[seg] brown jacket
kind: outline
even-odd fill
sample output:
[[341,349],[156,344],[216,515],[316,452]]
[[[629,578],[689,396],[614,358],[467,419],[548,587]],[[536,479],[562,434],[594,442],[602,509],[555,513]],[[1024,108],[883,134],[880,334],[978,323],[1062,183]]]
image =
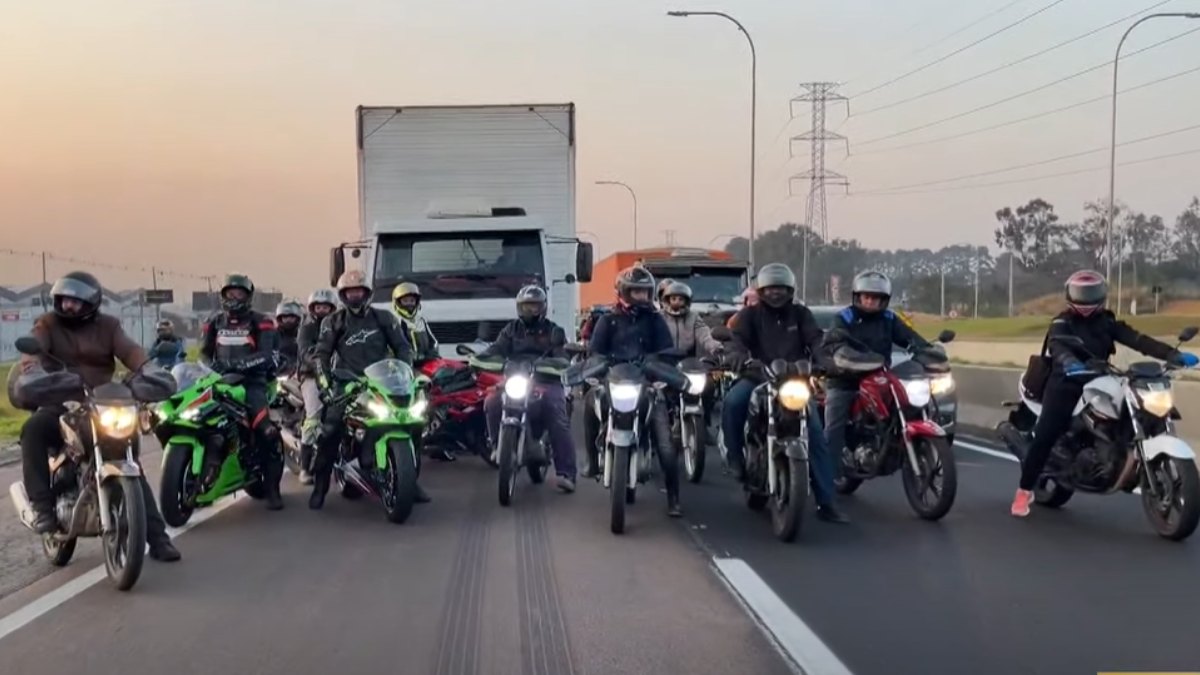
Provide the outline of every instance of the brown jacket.
[[[115,360],[120,360],[125,367],[132,371],[140,367],[148,358],[144,350],[125,333],[118,319],[109,315],[98,314],[93,320],[76,327],[66,327],[54,313],[45,313],[35,321],[31,334],[39,341],[46,352],[69,364],[68,370],[79,374],[90,387],[96,387],[112,381],[116,369]],[[20,362],[22,374],[34,369],[39,365],[39,357],[23,355]],[[60,370],[59,365],[53,359],[41,357],[40,366],[47,371]]]

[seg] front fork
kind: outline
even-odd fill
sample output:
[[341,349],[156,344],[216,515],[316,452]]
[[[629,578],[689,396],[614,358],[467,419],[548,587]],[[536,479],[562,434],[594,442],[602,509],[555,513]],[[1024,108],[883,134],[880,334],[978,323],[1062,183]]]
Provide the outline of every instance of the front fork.
[[[93,453],[94,478],[97,492],[97,503],[102,532],[106,534],[113,531],[114,525],[110,510],[110,500],[103,483],[111,477],[103,469],[105,465],[101,452],[96,428],[93,421],[92,425]],[[125,446],[126,452],[124,469],[137,471],[140,479],[141,468],[134,456],[132,441],[128,441]]]

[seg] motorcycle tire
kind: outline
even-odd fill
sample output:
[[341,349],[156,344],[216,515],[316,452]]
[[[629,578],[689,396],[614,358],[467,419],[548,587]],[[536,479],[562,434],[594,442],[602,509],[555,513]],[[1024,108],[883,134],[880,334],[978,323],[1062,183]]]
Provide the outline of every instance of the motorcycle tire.
[[1035,501],[1039,506],[1050,508],[1059,508],[1065,505],[1074,495],[1074,490],[1063,486],[1050,478],[1043,478],[1038,481],[1034,491]]
[[382,499],[387,518],[391,523],[400,524],[405,522],[411,513],[416,500],[417,490],[417,477],[415,453],[412,441],[408,439],[394,439],[387,442],[388,456],[388,465],[385,474],[390,484],[385,492],[390,491],[390,498]]
[[702,481],[705,468],[708,438],[708,429],[702,418],[697,418],[693,416],[682,419],[681,439],[690,439],[691,443],[680,443],[684,461],[684,466],[688,481],[694,484],[698,484]]
[[501,506],[509,507],[515,490],[516,478],[519,468],[517,464],[517,444],[520,439],[520,434],[515,432],[511,429],[502,428],[499,434],[498,449],[498,495]]
[[773,530],[779,540],[785,542],[794,542],[802,527],[804,515],[808,501],[808,485],[809,463],[807,459],[786,457],[777,457],[777,494],[771,495],[770,501]]
[[[1143,485],[1141,491],[1144,512],[1159,536],[1172,541],[1181,541],[1188,538],[1196,529],[1200,521],[1200,473],[1194,460],[1161,456],[1151,461],[1150,470],[1153,475],[1160,466],[1168,471],[1168,477],[1172,477],[1172,498],[1167,513],[1163,513],[1154,495],[1154,491]],[[1178,517],[1172,520],[1171,513],[1177,513]]]
[[76,549],[77,542],[77,538],[62,540],[57,539],[55,534],[43,534],[42,539],[43,551],[48,561],[55,567],[64,567],[70,562]]
[[167,525],[178,528],[186,524],[192,516],[195,509],[187,503],[193,495],[188,494],[189,488],[198,489],[199,476],[194,475],[191,467],[192,449],[184,445],[169,445],[165,452],[165,458],[160,479],[159,499],[161,512]]
[[118,478],[105,480],[100,489],[109,490],[109,504],[115,529],[111,532],[101,534],[102,546],[106,572],[109,579],[118,590],[126,591],[133,587],[142,572],[146,549],[146,510],[139,478],[123,476]]
[[[906,457],[903,464],[902,475],[905,494],[910,506],[920,518],[932,521],[938,520],[946,515],[952,507],[956,497],[957,487],[956,465],[951,447],[944,438],[932,438],[926,437],[913,439],[913,448],[918,460],[927,466],[937,466],[941,468],[941,487],[932,503],[926,501],[918,491],[918,479]],[[926,461],[922,462],[922,457],[929,457]]]
[[614,448],[613,453],[613,465],[611,469],[610,500],[610,529],[613,534],[623,534],[625,527],[625,510],[628,490],[629,465],[632,449],[626,448]]

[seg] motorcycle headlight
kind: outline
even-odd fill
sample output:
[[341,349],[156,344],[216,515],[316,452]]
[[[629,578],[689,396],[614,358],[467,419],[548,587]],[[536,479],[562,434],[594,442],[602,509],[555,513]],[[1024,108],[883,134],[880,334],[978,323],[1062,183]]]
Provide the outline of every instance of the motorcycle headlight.
[[1173,407],[1173,395],[1171,389],[1158,389],[1154,390],[1139,390],[1138,392],[1142,405],[1143,410],[1157,417],[1166,417]]
[[391,417],[391,410],[387,403],[376,397],[366,402],[366,408],[377,420],[385,420]]
[[805,408],[809,401],[812,392],[805,381],[797,379],[785,381],[778,390],[778,398],[781,405],[785,408],[791,411],[799,411]]
[[530,385],[530,381],[527,377],[520,375],[513,375],[506,379],[504,385],[505,394],[511,399],[523,399],[528,393]]
[[414,417],[418,418],[422,418],[428,406],[428,400],[422,397],[414,401],[414,402],[409,409],[410,414]]
[[637,407],[641,395],[642,385],[638,384],[623,383],[610,385],[609,390],[612,408],[617,412],[626,413],[634,411]]
[[906,380],[903,384],[906,396],[910,404],[915,407],[922,408],[929,404],[931,397],[931,384],[929,379],[923,378],[922,379]]
[[948,373],[933,377],[930,381],[932,395],[938,396],[950,393],[955,389],[955,382],[952,375]]
[[708,377],[703,373],[687,373],[686,375],[689,381],[688,391],[691,395],[698,396],[702,394],[706,386]]
[[113,438],[126,438],[137,428],[138,420],[138,409],[134,406],[101,406],[97,405],[96,409],[99,420],[99,427],[104,434]]

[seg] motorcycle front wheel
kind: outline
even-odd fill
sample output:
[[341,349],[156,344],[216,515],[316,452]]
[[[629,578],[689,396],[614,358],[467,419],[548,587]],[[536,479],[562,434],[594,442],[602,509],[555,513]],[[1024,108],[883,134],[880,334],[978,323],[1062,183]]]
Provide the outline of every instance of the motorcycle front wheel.
[[633,452],[633,448],[613,448],[610,455],[613,460],[611,467],[610,498],[610,529],[613,534],[623,534],[625,526],[625,511],[630,458]]
[[955,501],[957,486],[956,466],[951,447],[944,438],[922,437],[913,439],[913,450],[923,475],[917,476],[910,462],[905,458],[902,471],[903,483],[906,497],[910,505],[919,517],[926,520],[938,520],[947,514]]
[[200,477],[194,474],[191,467],[192,451],[190,447],[183,445],[169,445],[165,452],[165,459],[160,479],[159,499],[161,512],[166,523],[172,527],[181,527],[189,521],[194,511],[193,501],[199,488]]
[[795,540],[802,526],[804,513],[807,505],[809,464],[807,459],[782,456],[775,459],[777,475],[776,489],[770,500],[772,525],[774,532],[778,539],[784,542],[791,542]]
[[394,439],[387,442],[388,456],[388,464],[384,472],[387,482],[381,495],[387,518],[390,522],[398,524],[405,522],[411,513],[416,499],[417,479],[415,453],[411,439]]
[[1200,523],[1200,478],[1195,461],[1160,455],[1150,462],[1147,468],[1151,479],[1155,483],[1153,491],[1146,485],[1142,485],[1141,494],[1144,512],[1158,535],[1171,541],[1181,541],[1189,537]]
[[498,448],[498,493],[499,503],[503,506],[509,506],[515,489],[516,477],[518,473],[517,458],[517,445],[520,433],[513,429],[502,427],[499,433]]
[[707,444],[707,428],[702,417],[691,415],[682,418],[681,429],[681,444],[683,453],[684,465],[688,480],[692,483],[701,483],[705,468]]
[[106,490],[109,504],[109,514],[113,527],[111,531],[101,534],[103,552],[107,576],[118,590],[125,591],[133,587],[140,575],[143,566],[146,547],[146,511],[139,479],[135,477],[123,476],[105,481],[100,488]]

